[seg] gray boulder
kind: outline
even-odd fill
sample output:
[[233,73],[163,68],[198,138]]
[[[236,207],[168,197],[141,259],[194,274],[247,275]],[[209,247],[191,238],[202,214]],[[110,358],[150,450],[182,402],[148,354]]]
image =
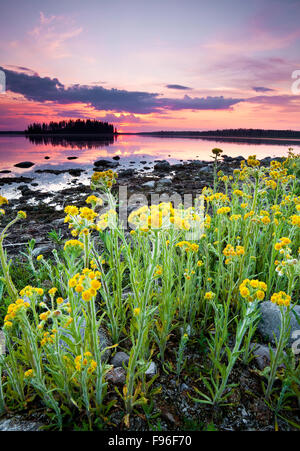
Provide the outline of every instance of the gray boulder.
[[[257,344],[253,344],[255,343],[251,344],[250,349],[252,350],[257,367],[261,370],[264,370],[265,367],[269,366],[271,361],[270,356],[270,350],[268,346],[267,345]],[[275,348],[271,348],[275,355],[276,350]],[[283,366],[282,364],[281,367]]]
[[[281,323],[281,315],[280,308],[275,304],[269,301],[265,301],[260,304],[260,308],[261,318],[258,327],[259,332],[265,337],[273,343],[275,343],[274,334],[275,334],[277,339],[279,338]],[[297,320],[294,311],[300,320],[300,306],[298,305],[293,308],[290,313],[291,322],[290,323],[291,328],[290,341],[291,345],[297,338],[296,331],[299,331],[300,336],[300,325]]]
[[119,367],[123,367],[123,364],[128,367],[129,357],[125,352],[117,352],[111,360],[111,366],[112,364],[115,368]]
[[165,160],[161,160],[163,161],[158,161],[154,166],[154,170],[161,171],[168,171],[170,168],[170,163]]
[[94,162],[94,166],[98,167],[109,168],[115,168],[119,166],[119,163],[116,161],[112,161],[104,159],[100,159],[102,160],[96,160],[98,161]]

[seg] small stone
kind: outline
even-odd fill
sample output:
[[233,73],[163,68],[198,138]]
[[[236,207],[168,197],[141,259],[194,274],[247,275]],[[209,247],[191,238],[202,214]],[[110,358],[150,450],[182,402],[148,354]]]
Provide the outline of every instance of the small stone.
[[119,367],[123,367],[123,364],[128,367],[129,357],[125,352],[117,352],[111,360],[111,362],[110,362],[115,368]]
[[99,160],[95,162],[94,161],[94,165],[98,168],[98,167],[109,168],[115,168],[119,166],[119,163],[116,161],[111,161],[103,159],[104,160]]
[[162,178],[157,182],[161,185],[168,186],[172,185],[172,180],[168,178]]
[[126,381],[126,373],[125,369],[120,367],[116,367],[116,368],[111,369],[106,375],[105,377],[106,381],[114,385],[124,385]]
[[28,161],[24,161],[26,162],[21,162],[14,165],[15,167],[22,168],[29,168],[35,165],[36,164]]
[[180,387],[180,391],[184,391],[189,389],[189,386],[184,383],[182,383]]
[[71,176],[75,177],[79,177],[83,171],[83,169],[71,169],[68,171]]
[[113,160],[118,161],[120,160],[120,156],[116,156],[112,157]]
[[149,181],[147,182],[143,184],[142,183],[142,187],[148,188],[150,189],[154,189],[155,187],[155,181]]
[[157,372],[157,368],[155,362],[150,362],[150,364],[146,371],[145,370],[145,375],[148,376],[154,376]]
[[120,178],[125,177],[130,177],[134,175],[135,174],[135,170],[133,169],[127,169],[123,170],[119,172],[118,171],[118,175]]

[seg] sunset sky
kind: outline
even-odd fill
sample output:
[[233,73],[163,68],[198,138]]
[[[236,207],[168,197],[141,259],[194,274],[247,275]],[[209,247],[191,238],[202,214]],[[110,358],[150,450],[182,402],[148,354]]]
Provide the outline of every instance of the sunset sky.
[[300,68],[300,0],[278,0],[185,0],[88,0],[84,2],[77,0],[11,0],[0,5],[0,67],[6,74],[7,91],[0,95],[0,130],[23,130],[29,123],[72,118],[94,118],[106,120],[115,124],[119,131],[178,130],[206,130],[220,128],[263,128],[300,130],[300,93],[292,93],[292,73]]

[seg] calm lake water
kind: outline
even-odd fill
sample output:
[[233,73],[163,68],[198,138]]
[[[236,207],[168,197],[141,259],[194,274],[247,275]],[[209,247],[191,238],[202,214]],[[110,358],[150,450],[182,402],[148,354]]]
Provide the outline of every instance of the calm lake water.
[[[45,143],[41,138],[33,142],[23,136],[0,136],[0,171],[7,170],[12,172],[5,174],[0,174],[0,177],[12,177],[21,175],[34,178],[38,186],[33,188],[43,191],[57,191],[70,184],[74,178],[67,173],[56,175],[43,173],[39,174],[35,170],[81,168],[86,169],[79,181],[88,185],[94,162],[101,158],[110,159],[115,156],[120,156],[120,170],[125,168],[132,167],[145,172],[151,172],[155,159],[165,159],[173,163],[183,160],[195,159],[212,161],[210,156],[212,148],[217,147],[222,148],[225,154],[232,156],[237,156],[241,155],[246,157],[255,153],[259,159],[268,156],[272,157],[286,155],[289,147],[293,147],[296,152],[300,153],[300,142],[296,145],[285,144],[277,141],[261,144],[251,141],[245,143],[189,138],[164,138],[151,136],[129,135],[120,135],[116,139],[96,140],[77,139],[71,141],[62,137],[54,140],[48,138]],[[6,194],[9,198],[17,193],[15,184],[1,186],[1,194]],[[14,165],[23,161],[30,161],[35,164],[32,168],[26,169],[15,168]],[[69,161],[68,157],[78,157]]]

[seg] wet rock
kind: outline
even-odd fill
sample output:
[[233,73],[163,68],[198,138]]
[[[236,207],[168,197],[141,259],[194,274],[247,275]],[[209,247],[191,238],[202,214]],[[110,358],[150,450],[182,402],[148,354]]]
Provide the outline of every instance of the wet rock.
[[0,170],[0,174],[7,174],[12,172],[9,170],[2,170],[1,172]]
[[155,363],[156,362],[151,361],[150,364],[145,372],[145,375],[149,377],[150,377],[154,376],[157,372],[157,367]]
[[163,161],[158,161],[154,166],[154,170],[161,171],[169,171],[170,167],[170,163],[165,160],[161,160]]
[[51,158],[49,156],[45,156],[44,158],[45,160],[49,160]]
[[67,157],[68,160],[74,160],[79,158],[76,156],[70,156],[72,157]]
[[[275,304],[269,301],[264,301],[260,305],[261,318],[258,327],[259,332],[265,337],[273,343],[275,342],[274,337],[274,333],[277,339],[279,338],[281,323],[281,315],[280,308]],[[296,314],[300,319],[300,306],[296,304],[293,308],[290,313],[291,322],[290,323],[291,328],[290,341],[290,345],[299,338],[297,331],[298,331],[300,336],[300,325],[296,318]]]
[[133,169],[127,169],[123,170],[119,172],[118,173],[119,178],[126,177],[130,177],[134,175],[136,171]]
[[14,165],[15,167],[22,168],[29,168],[35,165],[36,164],[28,161],[24,161],[26,162],[21,162]]
[[107,168],[115,168],[119,166],[119,163],[116,161],[112,161],[103,159],[101,160],[96,160],[98,161],[94,162],[94,166],[98,168],[98,167]]
[[142,184],[142,188],[143,187],[151,189],[154,189],[155,187],[155,181],[149,181],[147,182]]
[[15,183],[19,184],[20,183],[30,183],[34,180],[32,179],[34,178],[24,177],[20,176],[22,177],[4,177],[0,178],[0,186],[2,186],[6,184],[11,185],[9,184]]
[[129,358],[128,354],[127,354],[124,352],[117,352],[111,360],[111,362],[110,362],[115,368],[119,367],[128,366]]
[[0,430],[1,432],[8,431],[38,431],[43,425],[44,424],[40,422],[27,419],[19,415],[17,415],[11,418],[5,418],[0,419]]
[[82,169],[71,169],[67,171],[69,172],[69,174],[74,177],[79,177],[84,170]]
[[111,369],[106,375],[105,377],[106,381],[114,385],[124,385],[126,381],[126,371],[124,368],[120,367],[116,367],[116,368]]
[[212,167],[208,165],[208,166],[203,167],[198,170],[202,173],[211,173],[212,171]]
[[172,180],[168,178],[161,178],[158,182],[158,184],[165,186],[169,186],[172,185]]
[[112,157],[113,160],[118,161],[120,160],[120,156],[116,156]]

